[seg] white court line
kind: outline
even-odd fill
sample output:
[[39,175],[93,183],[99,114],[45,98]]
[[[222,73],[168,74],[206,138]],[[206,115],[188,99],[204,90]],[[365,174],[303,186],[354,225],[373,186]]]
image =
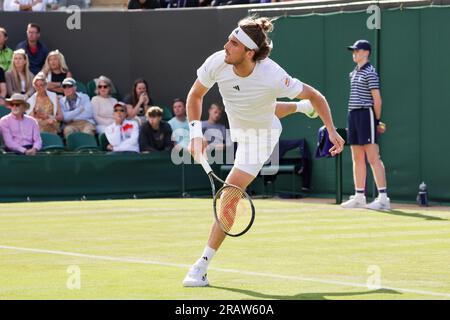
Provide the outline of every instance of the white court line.
[[[38,253],[69,256],[98,260],[100,260],[120,262],[142,264],[165,266],[187,269],[192,265],[156,261],[135,259],[118,257],[104,256],[86,254],[69,252],[38,249],[0,245],[0,249]],[[268,273],[245,271],[233,269],[216,268],[210,267],[209,270],[211,270],[228,273],[236,273],[242,275],[242,274],[252,276],[287,280],[304,281],[344,286],[349,287],[356,287],[368,289],[366,284],[329,280],[308,277],[281,275]],[[380,289],[392,290],[400,292],[411,293],[449,298],[450,298],[450,293],[442,293],[427,291],[408,289],[382,286]]]

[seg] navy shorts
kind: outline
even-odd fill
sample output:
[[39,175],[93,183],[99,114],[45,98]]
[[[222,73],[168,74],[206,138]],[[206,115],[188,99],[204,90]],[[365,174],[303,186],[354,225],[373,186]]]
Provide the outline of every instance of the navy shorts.
[[361,145],[372,144],[377,143],[377,135],[375,121],[375,116],[372,108],[362,108],[360,109],[353,109],[349,111],[348,116],[348,143],[351,145]]

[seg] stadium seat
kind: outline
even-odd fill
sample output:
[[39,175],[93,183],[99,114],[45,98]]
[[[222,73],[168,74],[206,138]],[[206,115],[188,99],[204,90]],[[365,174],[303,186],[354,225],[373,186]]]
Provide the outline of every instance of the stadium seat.
[[170,120],[173,116],[171,109],[172,108],[162,107],[163,111],[162,120],[166,121]]
[[103,134],[100,134],[98,140],[99,138],[99,142],[100,150],[103,151],[108,151],[107,148],[107,144],[108,146],[109,142],[107,138],[105,133],[101,133]]
[[77,81],[76,85],[77,87],[77,91],[80,92],[87,94],[88,92],[86,85],[83,82]]
[[42,151],[48,153],[52,153],[64,151],[65,149],[63,141],[61,137],[55,134],[43,132],[41,132],[42,146],[41,152]]
[[91,99],[93,97],[97,94],[95,92],[96,90],[96,84],[94,80],[92,80],[88,82],[86,86],[87,88],[87,93]]
[[84,152],[89,152],[91,153],[100,151],[95,137],[92,135],[85,133],[80,132],[76,132],[71,134],[67,137],[67,147],[69,151]]
[[10,113],[11,110],[7,107],[2,105],[0,105],[0,118]]

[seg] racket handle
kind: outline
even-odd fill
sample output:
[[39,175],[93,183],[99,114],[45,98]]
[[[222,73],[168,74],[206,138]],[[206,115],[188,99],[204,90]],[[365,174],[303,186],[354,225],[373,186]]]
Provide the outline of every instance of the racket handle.
[[205,172],[208,174],[213,171],[212,170],[211,167],[204,156],[202,155],[200,158],[200,163],[202,166]]

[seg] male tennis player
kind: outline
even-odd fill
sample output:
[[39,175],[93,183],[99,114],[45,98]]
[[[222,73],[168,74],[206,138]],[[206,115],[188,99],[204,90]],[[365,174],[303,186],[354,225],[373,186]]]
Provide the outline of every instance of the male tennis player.
[[[317,112],[328,129],[330,140],[334,145],[330,150],[333,156],[343,151],[344,141],[336,131],[327,101],[319,91],[290,76],[276,63],[268,57],[271,50],[270,41],[266,34],[274,29],[271,20],[267,18],[256,18],[250,17],[240,21],[237,28],[232,31],[222,51],[212,54],[197,71],[197,78],[188,95],[187,102],[187,109],[190,131],[191,144],[190,151],[197,161],[200,157],[204,148],[201,124],[200,120],[201,116],[203,98],[210,88],[217,82],[229,121],[231,138],[238,143],[234,165],[226,180],[227,183],[238,186],[244,190],[255,178],[265,162],[269,159],[281,133],[281,123],[278,119],[298,111],[306,113],[309,102]],[[208,265],[224,240],[225,234],[220,227],[214,222],[207,244],[201,257],[190,269],[183,282],[184,287],[208,286],[207,271]],[[281,97],[309,99],[298,103],[277,103],[276,99]],[[255,162],[254,154],[259,154]],[[253,134],[253,139],[248,139]]]

